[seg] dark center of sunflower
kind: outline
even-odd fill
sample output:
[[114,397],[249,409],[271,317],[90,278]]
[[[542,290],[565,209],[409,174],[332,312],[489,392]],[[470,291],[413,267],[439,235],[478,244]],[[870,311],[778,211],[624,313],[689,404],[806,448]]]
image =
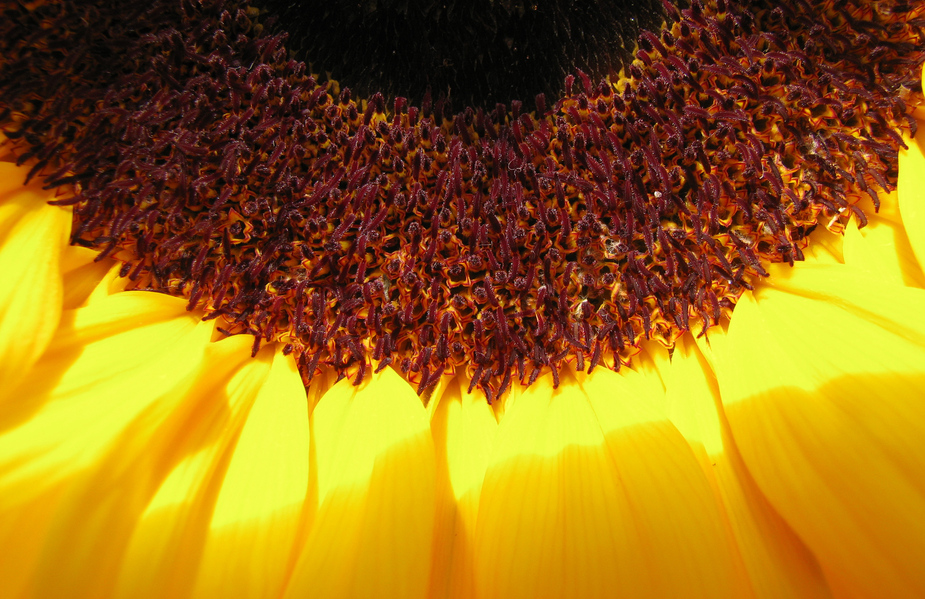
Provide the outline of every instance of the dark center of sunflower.
[[357,2],[332,2],[328,0],[260,0],[255,2],[277,20],[273,28],[288,31],[287,47],[319,72],[330,71],[333,77],[365,98],[379,92],[386,96],[402,96],[420,106],[429,90],[433,98],[448,97],[457,107],[476,106],[492,107],[520,99],[532,104],[535,95],[542,93],[551,98],[561,97],[564,78],[579,68],[596,80],[606,76],[616,77],[633,50],[634,42],[642,28],[657,28],[664,18],[661,0],[588,0],[580,2],[556,0],[469,0],[458,2],[436,2],[432,0],[361,0]]
[[307,382],[324,364],[360,379],[368,368],[397,367],[424,392],[445,372],[463,368],[491,400],[517,379],[529,384],[546,369],[556,374],[566,359],[583,369],[624,364],[644,338],[669,344],[696,323],[705,330],[723,316],[771,263],[800,261],[806,236],[818,223],[838,230],[853,213],[863,224],[860,197],[893,187],[900,136],[895,129],[908,123],[903,97],[921,89],[916,75],[923,60],[923,6],[897,2],[825,0],[735,4],[724,1],[669,12],[667,28],[642,35],[625,80],[596,82],[581,72],[566,79],[562,96],[527,113],[520,104],[455,111],[441,97],[418,105],[377,93],[360,102],[335,85],[320,85],[259,20],[265,17],[244,3],[220,0],[197,3],[156,0],[148,4],[47,2],[7,8],[0,24],[0,123],[20,154],[50,186],[73,185],[74,225],[72,240],[121,260],[132,287],[182,295],[233,334],[286,343]]

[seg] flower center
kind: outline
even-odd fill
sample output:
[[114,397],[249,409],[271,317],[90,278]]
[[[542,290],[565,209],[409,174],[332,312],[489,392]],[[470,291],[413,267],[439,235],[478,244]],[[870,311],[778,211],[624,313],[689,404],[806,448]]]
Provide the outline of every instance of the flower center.
[[801,261],[807,235],[820,224],[838,231],[853,213],[862,225],[861,193],[879,203],[876,189],[890,190],[895,182],[899,126],[915,127],[902,98],[920,86],[915,74],[923,60],[922,5],[822,0],[740,4],[724,1],[671,12],[665,29],[644,34],[623,79],[595,83],[581,71],[565,80],[563,96],[552,104],[538,96],[534,113],[520,105],[453,112],[443,98],[413,106],[401,96],[387,102],[380,92],[361,102],[334,83],[320,84],[286,53],[282,36],[265,31],[247,4],[217,0],[197,5],[160,0],[130,9],[123,3],[56,3],[16,8],[0,29],[0,122],[25,161],[33,160],[49,186],[73,185],[73,241],[123,261],[131,287],[182,295],[233,334],[253,334],[255,351],[263,341],[279,341],[295,354],[306,382],[325,364],[360,380],[367,369],[395,365],[424,392],[444,374],[462,368],[491,401],[516,379],[526,383],[571,359],[579,369],[620,368],[645,338],[668,344],[698,323],[703,331],[721,319],[772,263]]
[[401,95],[419,107],[426,96],[451,98],[456,107],[479,106],[493,108],[496,103],[522,99],[529,106],[540,92],[550,99],[562,96],[564,76],[580,68],[597,80],[607,75],[617,79],[642,28],[657,28],[665,16],[661,0],[587,0],[580,2],[556,0],[471,0],[449,3],[426,0],[362,0],[350,3],[321,0],[256,0],[254,4],[266,10],[289,35],[286,46],[320,72],[330,71],[332,76],[366,98],[378,92],[386,96]]

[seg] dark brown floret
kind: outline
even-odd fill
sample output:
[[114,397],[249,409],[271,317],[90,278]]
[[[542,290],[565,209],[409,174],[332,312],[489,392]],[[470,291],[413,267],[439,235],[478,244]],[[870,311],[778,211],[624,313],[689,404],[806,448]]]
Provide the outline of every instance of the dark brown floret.
[[24,162],[31,161],[49,186],[73,185],[74,241],[125,262],[131,286],[182,295],[231,334],[250,333],[256,342],[278,341],[295,354],[306,382],[325,364],[353,376],[393,365],[425,392],[444,374],[462,367],[491,400],[517,379],[529,383],[546,369],[556,377],[565,359],[585,369],[621,367],[644,338],[671,344],[686,329],[705,330],[724,316],[771,262],[800,261],[807,234],[820,224],[838,231],[853,213],[863,222],[861,195],[893,188],[901,126],[915,126],[905,111],[904,95],[920,92],[917,74],[923,59],[923,5],[839,0],[699,4],[671,13],[670,25],[658,34],[645,34],[625,80],[595,84],[583,72],[566,79],[567,94],[545,110],[525,114],[519,105],[454,112],[441,99],[416,106],[377,94],[361,102],[332,84],[318,85],[301,63],[288,59],[281,37],[263,33],[255,11],[232,1],[146,3],[62,2],[4,6],[0,30],[0,123]]

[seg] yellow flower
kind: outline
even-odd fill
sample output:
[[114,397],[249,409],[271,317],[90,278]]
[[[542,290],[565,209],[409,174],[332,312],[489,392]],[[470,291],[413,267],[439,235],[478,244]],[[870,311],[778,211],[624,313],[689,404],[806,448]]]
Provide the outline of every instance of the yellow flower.
[[630,370],[565,371],[557,388],[549,375],[490,404],[469,389],[465,374],[443,378],[425,403],[392,367],[368,376],[358,387],[327,370],[305,390],[293,357],[279,344],[267,344],[251,359],[248,335],[225,337],[176,296],[124,289],[118,264],[93,260],[97,252],[68,245],[71,210],[45,204],[54,195],[35,182],[22,186],[26,170],[0,155],[0,575],[0,597],[434,597],[566,597],[840,598],[925,597],[925,321],[925,124],[900,155],[899,185],[863,230],[850,223],[844,237],[817,231],[803,263],[777,266],[737,303],[729,322],[702,336],[684,334],[670,353],[657,343],[646,344]]
[[900,187],[866,229],[816,241],[804,265],[774,267],[770,278],[740,299],[727,330],[711,330],[708,338],[685,335],[671,356],[655,345],[647,347],[634,370],[567,373],[557,390],[546,377],[490,406],[458,377],[442,383],[426,406],[390,367],[358,386],[331,376],[312,384],[307,400],[293,360],[271,345],[250,360],[246,335],[213,342],[212,324],[199,322],[180,299],[156,293],[118,291],[118,279],[86,249],[66,247],[69,211],[34,201],[44,193],[37,185],[19,186],[25,172],[7,162],[0,164],[0,268],[0,350],[3,375],[0,417],[0,595],[7,597],[612,597],[913,597],[925,594],[925,451],[921,442],[925,420],[925,277],[925,211],[921,198],[925,128],[900,159]]

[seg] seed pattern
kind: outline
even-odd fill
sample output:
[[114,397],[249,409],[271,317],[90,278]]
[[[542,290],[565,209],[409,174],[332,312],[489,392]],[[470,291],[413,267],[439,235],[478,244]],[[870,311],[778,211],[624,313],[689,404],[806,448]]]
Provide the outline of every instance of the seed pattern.
[[820,224],[838,231],[852,215],[864,224],[861,197],[894,188],[900,127],[914,127],[903,98],[922,91],[916,75],[923,60],[924,4],[887,0],[802,0],[741,4],[724,0],[679,10],[666,4],[670,22],[658,33],[642,33],[633,62],[621,81],[594,83],[580,71],[566,80],[564,96],[551,104],[539,96],[532,114],[517,104],[453,112],[441,99],[411,106],[402,98],[357,100],[335,84],[318,85],[302,63],[289,59],[282,36],[264,32],[259,11],[233,0],[157,1],[148,3],[56,1],[4,6],[0,35],[0,125],[18,153],[50,187],[72,185],[74,195],[56,203],[75,205],[72,241],[123,261],[130,287],[182,295],[230,334],[253,334],[255,353],[263,341],[281,341],[295,355],[306,384],[325,365],[359,381],[368,370],[396,366],[423,392],[462,367],[491,402],[516,379],[529,384],[546,370],[556,377],[567,359],[583,370],[627,364],[644,338],[670,345],[683,331],[703,332],[728,314],[739,295],[766,274],[767,263],[800,261],[809,233]]

